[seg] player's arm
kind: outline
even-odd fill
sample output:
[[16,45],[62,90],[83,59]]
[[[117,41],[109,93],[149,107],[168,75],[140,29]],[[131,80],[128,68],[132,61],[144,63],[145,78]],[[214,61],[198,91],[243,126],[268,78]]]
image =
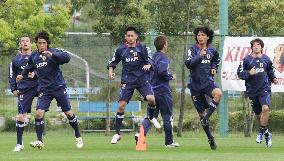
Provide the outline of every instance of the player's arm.
[[274,68],[272,63],[270,59],[268,59],[267,72],[267,74],[269,78],[272,83],[277,84],[278,83],[278,79],[276,77],[274,72]]
[[189,69],[191,69],[200,63],[201,63],[202,59],[202,56],[199,54],[195,54],[195,50],[194,52],[193,48],[190,48],[187,53],[187,60],[185,62],[186,67]]
[[16,72],[17,74],[17,69],[14,65],[13,61],[12,61],[9,66],[9,81],[11,92],[15,95],[13,96],[17,96],[18,95],[17,84],[16,79],[17,75]]
[[28,75],[29,73],[34,71],[36,68],[35,69],[35,64],[33,62],[33,54],[29,57],[27,65],[25,67],[21,73],[21,74],[16,77],[16,80],[17,82],[22,80],[24,77],[28,77]]
[[53,61],[57,63],[58,64],[62,65],[69,62],[71,59],[69,52],[64,50],[65,49],[59,49],[57,48],[56,50],[52,51],[44,51],[43,53],[46,55],[51,57]]
[[120,53],[118,49],[116,49],[113,55],[113,56],[109,62],[107,66],[109,79],[111,79],[111,80],[115,79],[115,75],[114,70],[115,69],[117,64],[121,61]]
[[219,53],[215,50],[214,53],[212,60],[211,67],[211,74],[214,75],[217,73],[220,61]]
[[246,59],[245,60],[244,58],[243,63],[240,64],[237,70],[237,74],[240,79],[245,80],[251,77],[251,76],[256,74],[256,72],[254,68],[253,68],[249,70],[248,63]]
[[151,63],[149,59],[150,53],[151,52],[149,47],[148,49],[144,44],[142,47],[142,55],[141,56],[143,60],[145,65],[144,65],[142,69],[145,70],[150,70],[151,66]]
[[161,58],[158,62],[157,73],[160,78],[167,81],[167,80],[171,80],[173,79],[173,75],[171,73],[170,74],[168,70],[169,66],[169,62],[168,59],[167,59],[163,57],[161,57]]

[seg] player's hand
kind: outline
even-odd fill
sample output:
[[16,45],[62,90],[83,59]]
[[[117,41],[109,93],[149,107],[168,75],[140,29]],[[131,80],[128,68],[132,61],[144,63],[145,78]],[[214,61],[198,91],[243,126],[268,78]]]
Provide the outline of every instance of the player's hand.
[[45,56],[50,57],[54,54],[53,53],[47,50],[42,52]]
[[201,49],[200,54],[201,58],[203,56],[206,56],[207,52],[207,49]]
[[109,72],[109,78],[110,80],[114,80],[115,78],[115,73],[111,72]]
[[274,84],[278,84],[278,79],[276,78],[274,78],[273,81]]
[[149,64],[145,65],[144,65],[142,69],[148,71],[151,67],[151,65]]
[[217,73],[217,70],[215,69],[211,69],[211,73],[214,77]]
[[33,72],[29,72],[28,74],[28,78],[32,79],[33,77],[34,79],[35,73]]
[[177,76],[176,78],[176,74],[172,74],[172,80],[176,80]]
[[16,82],[18,82],[22,80],[23,78],[23,76],[22,75],[18,75],[16,78]]
[[255,65],[249,72],[250,75],[254,75],[258,73],[257,72],[255,68]]
[[19,91],[18,90],[14,90],[13,93],[14,96],[17,97],[18,97]]

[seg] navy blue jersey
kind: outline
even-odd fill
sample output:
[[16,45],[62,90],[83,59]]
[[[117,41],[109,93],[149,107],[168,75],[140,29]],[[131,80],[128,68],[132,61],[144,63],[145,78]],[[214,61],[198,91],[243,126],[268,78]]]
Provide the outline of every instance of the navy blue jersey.
[[[243,63],[238,67],[237,73],[239,78],[245,80],[246,91],[248,96],[252,97],[256,96],[265,92],[270,92],[271,90],[271,83],[275,77],[271,60],[270,59],[267,55],[264,55],[260,58],[255,58],[251,55],[247,55],[243,60]],[[258,74],[252,75],[250,75],[249,72],[254,66]]]
[[19,92],[23,93],[30,89],[35,88],[37,85],[37,76],[35,76],[32,78],[28,78],[28,75],[24,76],[23,80],[17,83],[16,81],[16,77],[21,74],[21,73],[27,64],[29,59],[30,55],[24,55],[20,53],[18,53],[12,60],[11,64],[10,62],[9,73],[9,81],[11,92],[16,91],[14,90],[19,90]]
[[147,49],[145,45],[141,43],[137,43],[135,47],[129,47],[125,44],[120,45],[115,51],[113,56],[108,65],[107,68],[112,67],[115,69],[117,64],[121,61],[122,61],[122,70],[121,83],[125,84],[126,83],[136,82],[139,81],[148,80],[149,76],[148,72],[142,69],[144,65],[149,64],[150,64],[148,58],[148,53]]
[[59,89],[60,88],[64,88],[66,87],[66,83],[63,77],[62,71],[61,70],[59,66],[69,62],[71,58],[69,54],[65,51],[61,49],[54,48],[50,48],[47,50],[54,54],[50,57],[40,52],[36,51],[33,52],[29,59],[28,64],[25,68],[22,73],[23,75],[27,75],[27,73],[31,71],[35,71],[37,75],[38,79],[38,90],[41,91],[54,91]]
[[218,70],[218,66],[220,61],[219,59],[219,55],[216,49],[211,46],[210,46],[206,49],[206,53],[208,53],[204,56],[200,56],[200,54],[201,48],[197,44],[189,48],[188,53],[188,57],[186,61],[185,60],[185,64],[190,71],[189,82],[189,87],[194,90],[197,91],[201,90],[207,87],[210,83],[214,81],[214,77],[211,73],[211,69],[215,69]]
[[152,88],[155,92],[170,92],[170,88],[169,81],[172,80],[173,76],[169,72],[169,63],[170,63],[168,58],[164,53],[160,52],[157,52],[153,54],[152,59],[154,65],[153,66],[153,74],[151,74],[151,82]]

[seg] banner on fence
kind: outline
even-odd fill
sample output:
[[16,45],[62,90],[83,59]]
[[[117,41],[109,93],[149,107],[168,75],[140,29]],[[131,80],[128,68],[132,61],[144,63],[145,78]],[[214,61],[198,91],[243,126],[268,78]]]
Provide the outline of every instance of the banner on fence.
[[[237,69],[239,65],[242,61],[245,56],[251,53],[250,41],[257,37],[225,37],[224,45],[223,50],[222,63],[221,76],[222,88],[224,91],[229,90],[241,91],[245,91],[245,85],[244,80],[239,79],[237,75]],[[284,92],[284,37],[258,37],[264,41],[264,53],[269,56],[275,68],[275,74],[279,81],[279,85],[272,85],[272,92]]]

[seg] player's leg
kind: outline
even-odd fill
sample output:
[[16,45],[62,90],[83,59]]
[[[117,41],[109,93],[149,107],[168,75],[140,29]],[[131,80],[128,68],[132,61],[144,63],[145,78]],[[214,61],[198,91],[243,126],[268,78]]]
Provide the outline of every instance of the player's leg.
[[65,88],[63,88],[55,92],[53,92],[54,98],[56,99],[57,103],[57,105],[61,107],[62,111],[66,116],[69,121],[70,126],[74,129],[74,133],[76,141],[76,144],[77,148],[82,148],[83,146],[83,141],[80,132],[77,118],[75,114],[73,113],[72,108],[69,101],[68,96],[68,95]]
[[121,128],[124,117],[124,111],[127,104],[131,98],[134,92],[135,89],[136,88],[128,84],[122,84],[121,86],[119,102],[119,106],[116,115],[115,124],[115,128],[116,132],[113,137],[111,141],[111,144],[116,144],[121,138],[120,130]]
[[156,108],[156,103],[154,93],[152,89],[151,85],[148,81],[138,87],[137,89],[139,92],[144,98],[148,102],[147,113],[148,117],[155,127],[155,128],[160,129],[161,129],[161,125],[160,124],[157,120],[157,119],[158,118],[153,116],[158,116],[159,111]]
[[208,140],[209,143],[212,150],[214,150],[218,147],[217,146],[214,139],[213,135],[211,133],[209,126],[209,120],[205,119],[206,114],[206,108],[209,108],[209,106],[205,97],[206,96],[202,94],[198,94],[194,95],[194,92],[191,91],[192,95],[191,97],[193,101],[193,103],[198,113],[200,118],[201,124],[205,133],[206,133]]
[[44,118],[45,112],[49,110],[50,104],[53,98],[53,97],[50,93],[44,92],[39,92],[39,96],[38,97],[36,110],[35,115],[35,127],[37,138],[37,140],[33,142],[30,143],[30,146],[40,148],[38,149],[42,149],[44,147],[43,140],[43,134],[45,125]]
[[208,102],[209,106],[206,111],[206,116],[205,114],[204,119],[206,119],[206,121],[208,121],[210,117],[216,109],[219,104],[220,101],[222,96],[222,92],[221,90],[215,82],[212,82],[206,90],[205,92],[207,95],[212,97],[212,99]]
[[270,99],[270,95],[269,93],[265,93],[259,97],[259,101],[261,105],[261,109],[262,109],[260,116],[260,131],[264,134],[266,141],[267,148],[272,146],[272,134],[269,132],[268,127],[269,113]]
[[263,139],[263,130],[260,123],[260,116],[262,109],[261,105],[259,101],[258,96],[254,97],[249,97],[249,98],[251,101],[251,105],[257,119],[257,121],[260,127],[259,130],[259,132],[256,137],[256,141],[257,143],[261,143]]
[[172,97],[170,93],[163,93],[155,95],[157,106],[158,109],[160,109],[161,114],[163,121],[163,126],[165,134],[165,146],[168,147],[172,148],[173,147],[179,147],[179,143],[178,143],[173,140],[173,123],[172,110],[173,102]]

